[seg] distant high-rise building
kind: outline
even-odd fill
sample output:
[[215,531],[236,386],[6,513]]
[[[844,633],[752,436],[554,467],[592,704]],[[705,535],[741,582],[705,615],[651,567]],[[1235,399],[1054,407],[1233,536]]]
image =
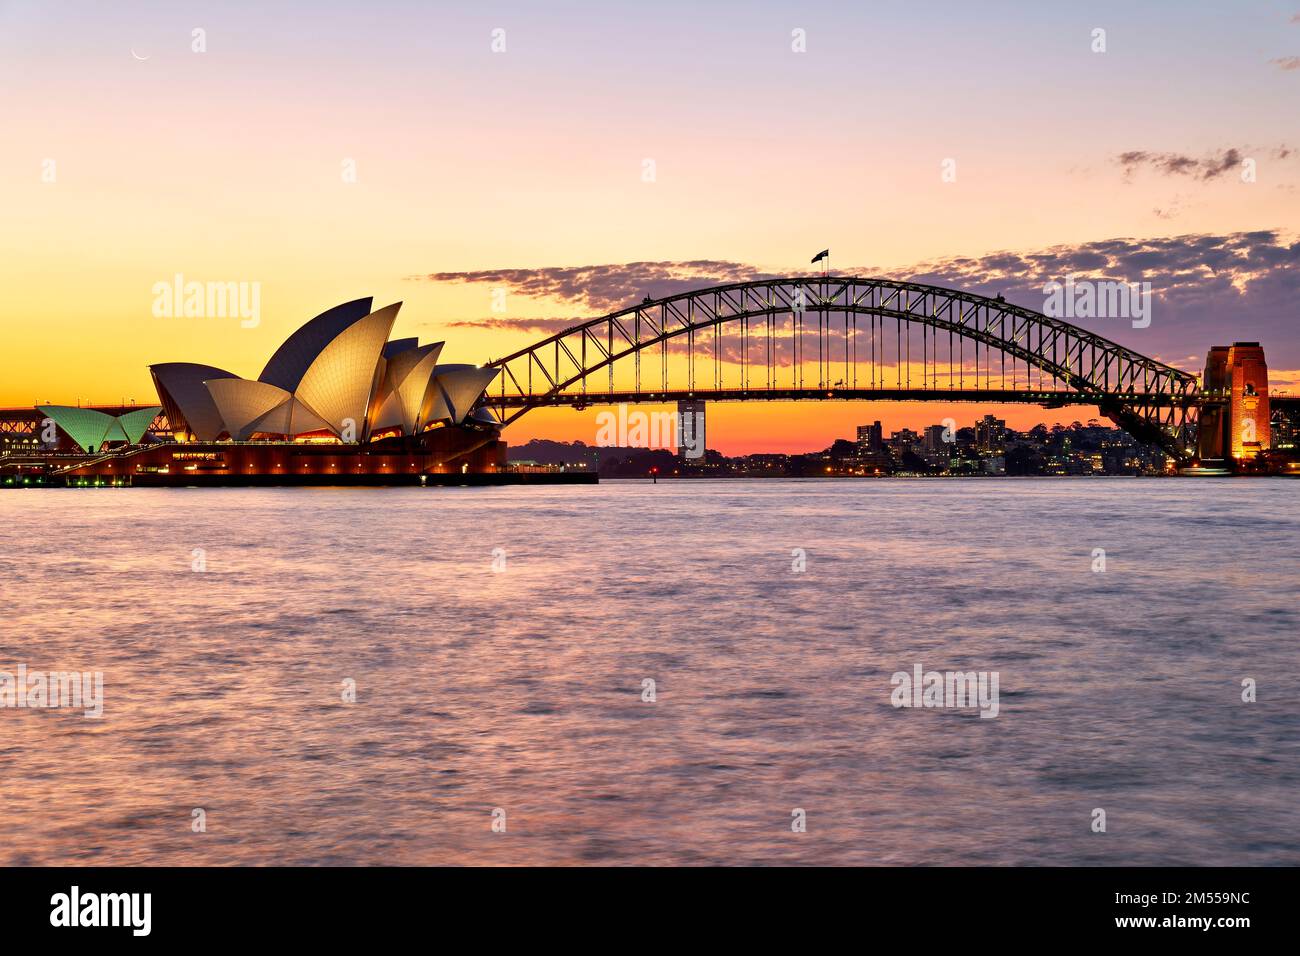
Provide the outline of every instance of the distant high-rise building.
[[982,453],[991,454],[1000,453],[1005,450],[1006,428],[1005,420],[997,419],[990,415],[986,415],[976,423],[976,442],[978,450]]
[[1270,399],[1270,438],[1272,449],[1280,451],[1293,453],[1300,448],[1300,399],[1292,398]]
[[881,421],[876,421],[869,425],[861,425],[857,427],[857,443],[861,452],[872,453],[881,451],[883,447],[883,435]]
[[895,432],[890,436],[889,445],[899,454],[912,452],[920,442],[921,436],[914,431],[905,428]]
[[944,425],[932,425],[925,428],[922,444],[924,451],[929,454],[940,454],[951,449],[953,443],[946,438],[948,431]]

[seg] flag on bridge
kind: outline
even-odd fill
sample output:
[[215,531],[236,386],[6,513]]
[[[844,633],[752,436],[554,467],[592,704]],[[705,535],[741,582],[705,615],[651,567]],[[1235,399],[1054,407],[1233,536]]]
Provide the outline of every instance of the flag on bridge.
[[815,264],[823,259],[827,258],[829,254],[829,250],[827,249],[820,252],[811,260],[811,264]]

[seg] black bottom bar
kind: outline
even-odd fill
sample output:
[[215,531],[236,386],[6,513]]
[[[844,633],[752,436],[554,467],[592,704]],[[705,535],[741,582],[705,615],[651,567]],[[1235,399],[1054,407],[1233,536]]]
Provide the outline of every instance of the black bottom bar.
[[[1141,944],[1210,941],[1221,948],[1250,940],[1259,929],[1279,934],[1288,924],[1293,870],[1157,868],[1129,869],[596,869],[198,869],[10,869],[0,874],[0,912],[7,944],[32,936],[51,941],[178,944],[190,940],[249,944],[288,940],[297,944],[371,943],[416,939],[500,944],[505,937],[551,943],[578,939],[662,941],[723,937],[732,949],[740,941],[780,931],[800,934],[807,953],[818,939],[901,940],[938,952],[1008,942],[1041,932],[1058,941],[1104,938]],[[79,923],[119,914],[117,926],[51,925],[70,922],[75,885]],[[134,934],[145,926],[144,894],[148,894],[148,936]],[[106,901],[98,894],[142,894]]]

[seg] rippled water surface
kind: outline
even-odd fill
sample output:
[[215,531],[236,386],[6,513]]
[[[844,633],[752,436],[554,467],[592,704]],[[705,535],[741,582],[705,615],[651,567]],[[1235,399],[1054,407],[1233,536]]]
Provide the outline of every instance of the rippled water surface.
[[[100,721],[66,710],[0,709],[0,863],[239,864],[774,864],[1300,864],[1298,482],[1261,480],[989,480],[604,483],[596,487],[467,489],[32,490],[0,492],[0,669],[102,670],[106,705]],[[890,675],[923,668],[1000,672],[1000,714],[892,708]],[[1242,703],[1242,679],[1258,681],[1258,703]],[[1089,831],[1096,807],[1107,811],[1107,833]],[[792,809],[806,811],[807,833],[791,832]],[[207,833],[191,832],[193,809],[206,811]],[[491,832],[493,808],[506,811],[506,833]],[[1093,572],[1093,549],[1106,549],[1106,572]],[[794,548],[806,551],[806,571],[792,571]],[[656,701],[642,701],[643,680],[655,680]],[[355,680],[356,703],[343,702],[344,681]]]

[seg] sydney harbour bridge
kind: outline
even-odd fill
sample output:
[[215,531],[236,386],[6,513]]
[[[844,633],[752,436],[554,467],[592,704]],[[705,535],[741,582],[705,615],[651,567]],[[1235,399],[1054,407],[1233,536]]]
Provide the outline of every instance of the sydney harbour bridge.
[[1003,300],[947,288],[878,278],[815,276],[740,282],[654,299],[573,326],[489,364],[501,371],[479,403],[503,425],[538,407],[684,401],[920,401],[1034,404],[1050,408],[1089,404],[1140,441],[1159,447],[1180,463],[1198,457],[1197,425],[1211,419],[1221,429],[1233,396],[1227,382],[1207,382],[1070,323]]

